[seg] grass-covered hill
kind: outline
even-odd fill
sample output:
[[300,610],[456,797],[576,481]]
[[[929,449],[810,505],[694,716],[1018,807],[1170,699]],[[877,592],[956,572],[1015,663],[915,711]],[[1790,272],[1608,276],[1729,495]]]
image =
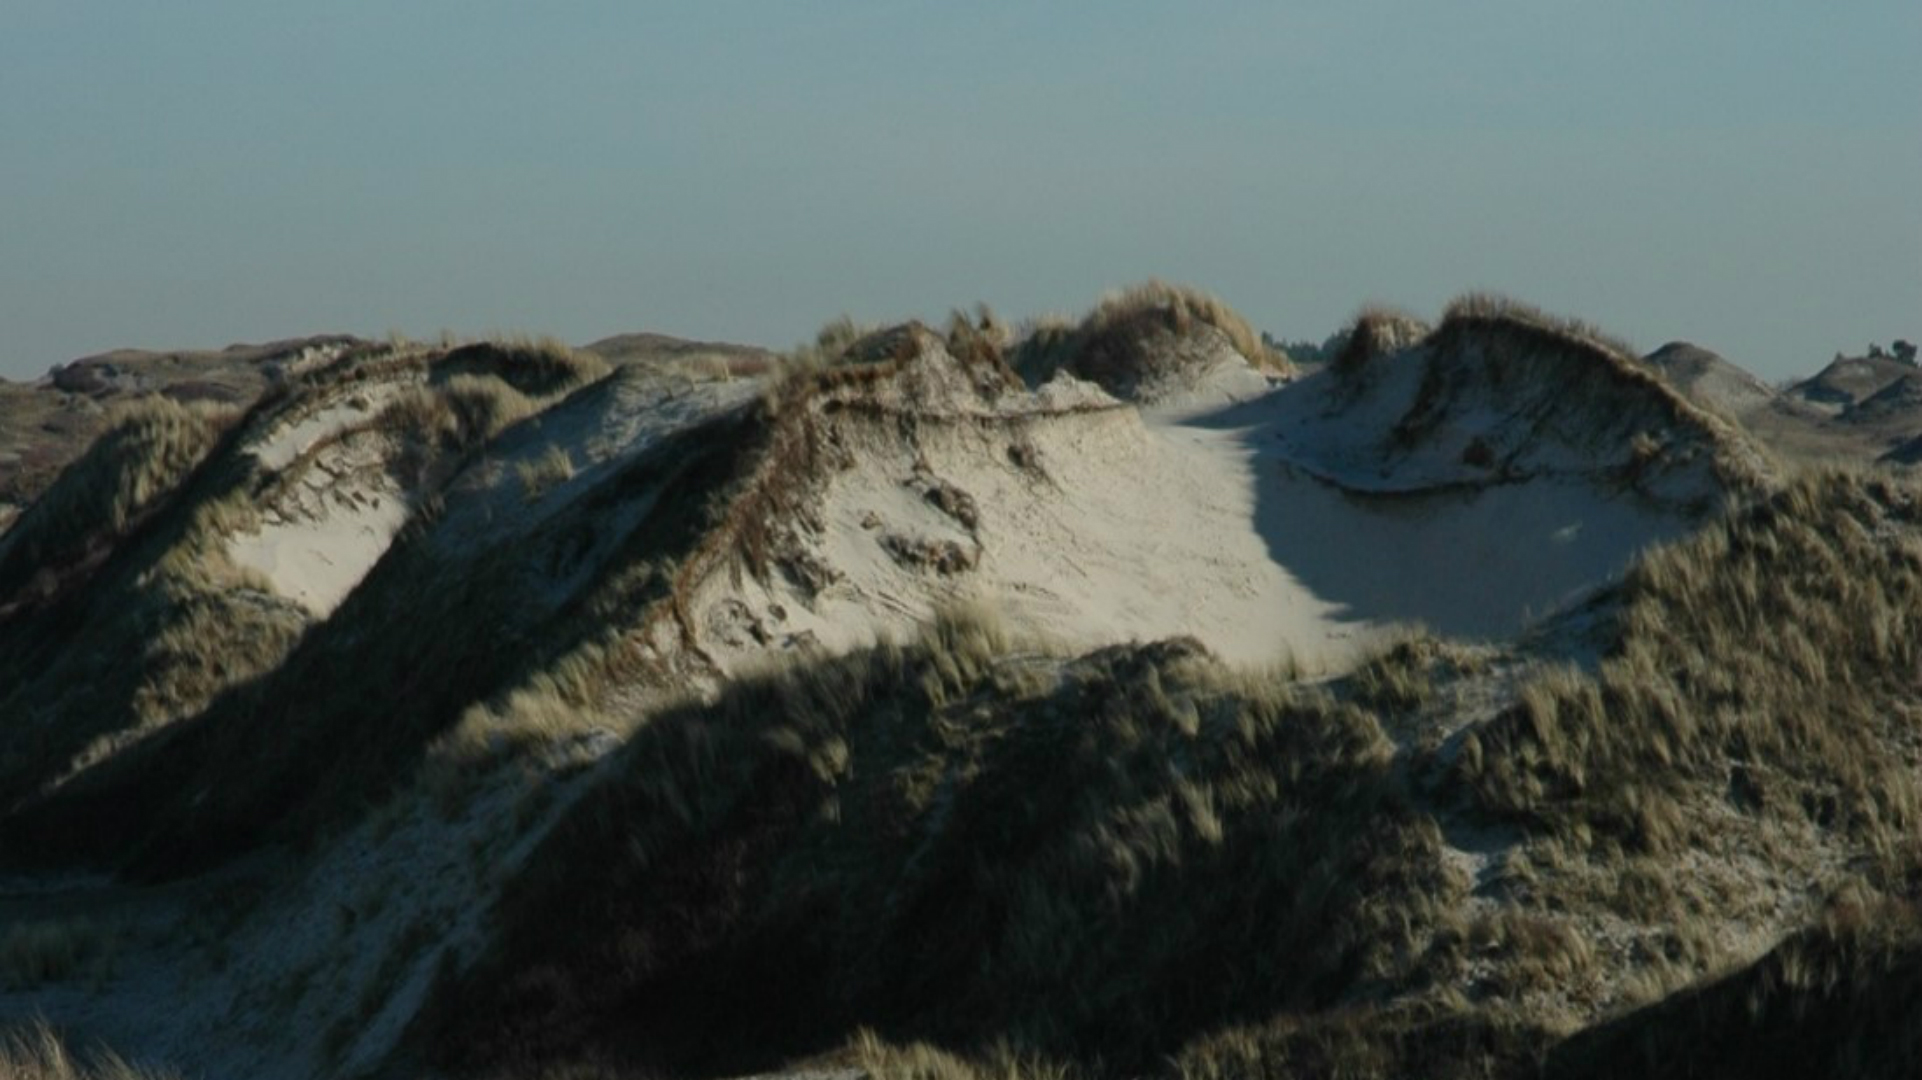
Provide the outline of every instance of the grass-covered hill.
[[285,375],[244,404],[138,398],[0,536],[0,1018],[17,1032],[0,1061],[17,1075],[521,1078],[703,1076],[1910,1076],[1920,1038],[1922,494],[1898,473],[1787,464],[1593,328],[1495,297],[1465,297],[1435,322],[1365,311],[1328,365],[1303,375],[1204,293],[1153,284],[1111,296],[1083,318],[1008,326],[988,313],[879,329],[838,322],[788,357],[632,336],[580,352],[549,341],[359,345]]
[[0,379],[0,528],[40,496],[65,467],[118,418],[118,408],[145,398],[163,398],[180,403],[243,408],[274,382],[300,370],[322,363],[362,344],[350,336],[329,335],[253,345],[237,344],[220,350],[159,352],[124,349],[55,365],[45,377],[25,383]]

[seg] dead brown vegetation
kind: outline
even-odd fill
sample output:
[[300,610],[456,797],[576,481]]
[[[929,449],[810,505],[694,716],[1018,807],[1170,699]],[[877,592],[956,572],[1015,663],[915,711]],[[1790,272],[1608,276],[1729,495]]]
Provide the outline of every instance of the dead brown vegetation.
[[612,370],[607,361],[596,353],[576,349],[553,337],[507,337],[496,340],[452,347],[433,360],[431,367],[435,382],[466,376],[493,376],[527,397],[549,397],[599,380]]
[[1470,292],[1457,297],[1446,308],[1438,333],[1458,332],[1477,326],[1527,334],[1535,337],[1537,347],[1558,347],[1575,350],[1600,351],[1619,361],[1634,364],[1640,355],[1632,346],[1583,320],[1551,314],[1536,306],[1499,294],[1487,292]]
[[1385,307],[1371,306],[1363,309],[1354,319],[1347,333],[1341,349],[1332,362],[1333,370],[1345,376],[1352,376],[1360,371],[1375,358],[1393,353],[1416,344],[1430,333],[1431,329],[1426,323],[1407,313]]
[[1257,368],[1286,376],[1294,370],[1285,357],[1269,348],[1242,317],[1217,298],[1193,289],[1157,281],[1151,281],[1107,296],[1072,329],[1052,325],[1035,327],[1018,347],[1012,364],[1031,384],[1046,381],[1055,371],[1066,370],[1122,397],[1173,374],[1171,370],[1182,362],[1178,354],[1183,344],[1199,334],[1213,334]]

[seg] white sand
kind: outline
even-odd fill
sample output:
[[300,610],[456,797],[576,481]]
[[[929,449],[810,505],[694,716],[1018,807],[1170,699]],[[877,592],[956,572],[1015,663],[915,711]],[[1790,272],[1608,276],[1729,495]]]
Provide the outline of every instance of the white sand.
[[[761,392],[761,383],[748,379],[694,383],[685,376],[638,369],[620,369],[612,377],[502,434],[488,447],[484,457],[453,480],[445,494],[445,513],[434,534],[435,543],[455,552],[479,543],[497,543],[530,530],[563,509],[574,497],[671,435],[748,402]],[[553,449],[566,453],[574,474],[531,499],[520,478],[521,468],[537,462]]]
[[[1599,469],[1583,469],[1580,431],[1542,440],[1535,477],[1494,484],[1466,470],[1451,451],[1389,459],[1379,451],[1380,436],[1416,387],[1401,374],[1334,411],[1318,379],[1276,386],[1244,369],[1225,368],[1144,411],[1114,403],[1087,386],[1047,388],[1051,401],[1109,401],[1105,412],[1036,416],[1019,436],[1037,449],[1045,481],[1010,462],[1006,427],[960,424],[924,426],[913,445],[878,432],[827,488],[809,553],[837,579],[813,598],[788,583],[710,582],[697,599],[705,648],[725,664],[746,662],[770,649],[809,640],[836,651],[861,646],[883,632],[902,635],[946,602],[975,598],[1073,648],[1191,634],[1230,662],[1264,664],[1292,658],[1310,670],[1339,670],[1395,623],[1423,623],[1444,634],[1505,638],[1615,576],[1645,546],[1682,535],[1691,522],[1680,509],[1616,490]],[[975,565],[951,575],[896,560],[884,537],[964,551]],[[971,495],[980,519],[974,531],[932,506],[923,493],[936,481]],[[1037,409],[1032,398],[1003,404],[1003,413]],[[1501,417],[1461,417],[1465,428],[1503,422]]]
[[411,514],[411,500],[388,471],[387,460],[392,451],[391,437],[379,431],[357,431],[314,450],[316,444],[364,421],[397,387],[367,387],[356,403],[339,403],[271,433],[252,449],[264,467],[298,472],[284,477],[279,495],[259,509],[263,518],[257,530],[229,537],[228,555],[237,564],[263,574],[279,594],[297,602],[318,618],[328,617],[382,557]]
[[401,383],[373,383],[356,386],[353,394],[268,430],[250,448],[264,467],[274,470],[283,469],[323,439],[334,435],[353,425],[365,422],[380,411],[403,388]]
[[278,520],[263,525],[259,532],[238,534],[230,542],[229,555],[237,564],[264,573],[278,593],[303,605],[318,618],[328,617],[382,557],[411,513],[405,498],[391,487],[363,483],[331,486],[319,494],[327,509],[313,516]]
[[[934,477],[971,495],[979,512],[978,537],[930,504],[915,481],[914,460],[908,448],[876,449],[856,468],[835,478],[822,511],[824,527],[814,554],[842,577],[811,603],[780,585],[757,608],[777,604],[790,617],[770,620],[782,633],[807,633],[832,650],[854,647],[872,640],[878,630],[905,633],[945,601],[976,598],[1065,644],[1082,647],[1189,634],[1236,662],[1280,662],[1288,652],[1312,664],[1346,653],[1354,627],[1342,622],[1271,558],[1253,526],[1256,511],[1254,479],[1229,449],[1168,438],[1145,425],[1132,410],[1118,408],[1099,414],[1058,417],[1034,424],[1029,435],[1049,479],[1038,480],[1008,461],[1005,437],[971,428],[924,434],[920,447]],[[974,569],[951,575],[897,563],[882,541],[888,535],[959,546],[979,559]]]

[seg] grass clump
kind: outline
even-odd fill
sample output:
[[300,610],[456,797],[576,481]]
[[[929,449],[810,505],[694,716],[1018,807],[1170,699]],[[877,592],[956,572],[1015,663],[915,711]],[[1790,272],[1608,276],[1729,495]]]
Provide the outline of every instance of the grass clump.
[[575,470],[571,456],[564,447],[550,446],[539,457],[517,464],[517,475],[526,501],[537,501],[550,490],[572,478]]
[[850,315],[844,313],[823,324],[817,331],[813,339],[790,350],[785,356],[790,370],[815,371],[847,361],[864,362],[885,358],[878,354],[893,351],[894,341],[881,339],[890,332],[873,325],[858,322]]
[[464,377],[491,377],[499,380],[524,396],[539,398],[551,397],[600,380],[612,371],[611,365],[597,353],[576,349],[552,336],[533,337],[513,335],[490,341],[450,347],[431,364],[431,377],[435,382]]
[[1455,649],[1425,631],[1411,629],[1364,661],[1349,678],[1349,685],[1357,700],[1379,713],[1409,712],[1422,709],[1434,700],[1437,691],[1435,665],[1452,657]]
[[1402,1080],[1411,1076],[1438,1080],[1491,1080],[1504,1077],[1535,1079],[1545,1048],[1553,1042],[1551,1034],[1509,1015],[1467,1007],[1357,1005],[1308,1016],[1285,1017],[1261,1024],[1233,1027],[1194,1042],[1171,1061],[1170,1074],[1183,1080],[1295,1080],[1302,1077],[1336,1077],[1342,1080]]
[[453,375],[440,385],[413,387],[402,392],[375,419],[373,425],[398,437],[421,441],[433,447],[456,452],[477,447],[536,411],[534,404],[510,383],[492,375]]
[[1016,348],[1012,364],[1031,383],[1044,382],[1060,369],[1089,380],[1118,395],[1129,396],[1174,376],[1185,366],[1211,358],[1194,352],[1188,341],[1198,334],[1212,334],[1256,367],[1284,375],[1293,372],[1287,358],[1268,346],[1242,317],[1217,298],[1196,290],[1158,281],[1151,281],[1107,296],[1072,329],[1053,322],[1034,326]]
[[67,1041],[42,1020],[8,1031],[0,1040],[0,1075],[12,1080],[178,1080],[178,1074],[171,1071],[138,1067],[106,1049],[77,1052],[70,1049]]
[[191,471],[204,461],[229,425],[230,417],[204,407],[188,406],[156,394],[116,406],[103,433],[19,519],[0,541],[0,611],[12,594],[37,578],[43,593],[55,587],[61,567],[101,556],[178,488]]
[[1427,324],[1414,316],[1399,310],[1371,305],[1358,313],[1345,335],[1342,345],[1331,362],[1333,370],[1344,377],[1354,377],[1376,357],[1384,356],[1415,345],[1428,336],[1432,329]]
[[1283,365],[1286,360],[1268,346],[1241,316],[1218,298],[1191,288],[1152,280],[1104,297],[1083,322],[1079,330],[1090,343],[1117,344],[1107,340],[1114,336],[1138,333],[1146,326],[1156,325],[1177,335],[1191,333],[1196,326],[1206,325],[1222,333],[1233,348],[1251,363]]
[[964,1057],[922,1041],[896,1045],[870,1030],[861,1029],[850,1042],[845,1056],[867,1076],[880,1080],[1072,1080],[1089,1074],[1086,1070],[1034,1054],[1023,1054],[1004,1045],[992,1047],[980,1055]]
[[1553,344],[1568,349],[1601,351],[1622,362],[1636,365],[1639,353],[1629,344],[1582,320],[1553,315],[1537,307],[1503,295],[1487,292],[1471,292],[1456,298],[1446,308],[1438,333],[1447,334],[1478,325],[1520,331],[1539,338],[1543,344]]
[[[572,811],[506,898],[501,951],[446,1002],[435,1041],[453,1064],[562,1058],[586,1049],[631,1051],[637,1064],[667,1069],[750,1068],[842,1044],[863,1025],[895,1045],[924,1044],[967,1061],[1080,1062],[1142,1069],[1195,1035],[1242,1016],[1323,1008],[1364,984],[1395,983],[1417,967],[1452,882],[1440,863],[1438,829],[1406,803],[1389,742],[1368,714],[1298,687],[1229,677],[1190,642],[1104,650],[1066,666],[1059,683],[998,659],[1006,640],[992,624],[950,618],[919,641],[734,683],[713,706],[684,706],[653,718],[627,744],[607,783]],[[563,925],[536,915],[562,900],[578,915]],[[740,1016],[758,1017],[752,1046],[733,1035]]]
[[1733,514],[1690,539],[1653,552],[1633,567],[1621,588],[1620,639],[1593,677],[1566,669],[1546,674],[1524,689],[1520,702],[1465,738],[1460,772],[1483,807],[1574,836],[1590,830],[1635,850],[1669,853],[1701,840],[1686,802],[1705,793],[1751,814],[1778,816],[1853,838],[1871,851],[1895,850],[1922,817],[1922,798],[1915,779],[1916,723],[1899,703],[1911,694],[1922,608],[1922,547],[1913,530],[1921,520],[1914,493],[1883,480],[1828,473],[1803,477],[1779,494]]

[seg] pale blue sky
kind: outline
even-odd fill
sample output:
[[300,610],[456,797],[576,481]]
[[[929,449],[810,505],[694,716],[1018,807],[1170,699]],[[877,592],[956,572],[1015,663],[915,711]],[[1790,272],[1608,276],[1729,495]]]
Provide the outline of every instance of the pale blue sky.
[[1835,349],[1922,335],[1922,3],[1644,0],[1319,0],[1307,3],[605,3],[0,0],[0,373],[17,378],[110,346],[200,347],[316,332],[548,331],[576,341],[637,329],[787,346],[842,310],[864,319],[931,316],[984,299],[1008,316],[1085,309],[1103,290],[1155,275],[1206,287],[1282,337],[1323,337],[1367,301],[1432,313],[1458,291],[1490,287],[1599,324],[1647,349],[1681,336],[1711,347],[1771,378],[1819,367]]

